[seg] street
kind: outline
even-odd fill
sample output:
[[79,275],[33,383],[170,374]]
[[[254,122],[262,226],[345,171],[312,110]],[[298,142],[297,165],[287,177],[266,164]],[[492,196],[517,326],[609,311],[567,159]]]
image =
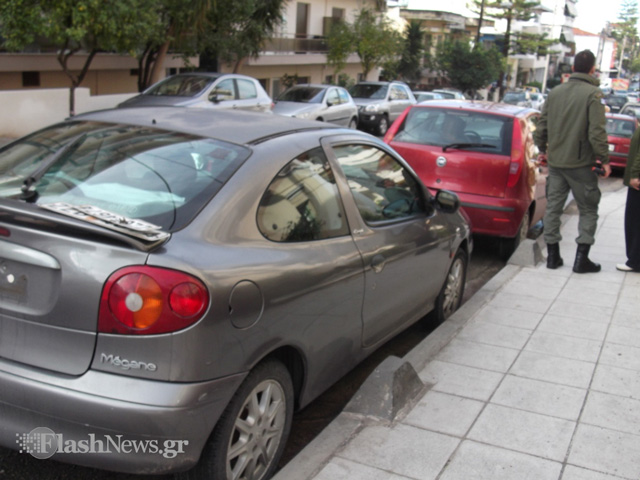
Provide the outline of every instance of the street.
[[[343,378],[306,408],[294,415],[294,421],[290,438],[281,463],[282,467],[299,452],[338,415],[370,373],[388,356],[403,357],[432,331],[424,322],[419,322],[388,342]],[[39,460],[25,453],[0,448],[0,480],[30,480],[36,478],[40,480],[62,480],[66,479],[101,480],[168,480],[173,477],[169,475],[157,476],[119,474],[64,464],[47,460]],[[504,262],[500,260],[496,243],[488,239],[477,239],[468,272],[464,299],[467,300],[500,270],[504,266]],[[622,184],[621,173],[616,173],[610,178],[600,180],[601,190],[606,191],[614,191],[624,188]],[[572,214],[578,214],[570,203],[566,212]]]

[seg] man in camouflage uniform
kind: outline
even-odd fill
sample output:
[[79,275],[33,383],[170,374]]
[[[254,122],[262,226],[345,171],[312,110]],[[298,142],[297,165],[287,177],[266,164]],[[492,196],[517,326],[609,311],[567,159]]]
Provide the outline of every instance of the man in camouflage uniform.
[[597,160],[601,161],[606,178],[612,171],[609,163],[604,100],[598,80],[593,77],[595,70],[595,57],[591,51],[585,50],[576,54],[572,74],[567,82],[554,88],[544,105],[534,138],[540,152],[538,159],[541,163],[547,163],[549,167],[546,191],[547,205],[544,221],[544,238],[548,249],[547,268],[556,269],[564,264],[559,251],[561,217],[569,192],[573,194],[579,210],[579,219],[576,256],[573,271],[577,273],[599,272],[602,267],[588,258],[590,247],[594,242],[598,216],[598,206],[601,196],[597,175],[593,170]]

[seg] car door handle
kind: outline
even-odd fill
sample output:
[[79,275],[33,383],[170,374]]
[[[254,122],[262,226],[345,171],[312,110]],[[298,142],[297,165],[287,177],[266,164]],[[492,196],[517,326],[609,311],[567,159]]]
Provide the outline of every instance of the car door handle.
[[380,273],[383,269],[386,263],[386,258],[382,255],[378,254],[373,257],[371,262],[371,266],[372,270],[376,273]]

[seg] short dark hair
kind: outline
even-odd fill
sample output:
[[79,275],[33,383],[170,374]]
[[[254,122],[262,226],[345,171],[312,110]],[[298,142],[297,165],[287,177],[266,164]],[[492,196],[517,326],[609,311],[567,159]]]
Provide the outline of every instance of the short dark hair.
[[588,74],[595,65],[595,57],[593,53],[589,50],[584,50],[579,52],[575,55],[574,62],[574,72],[584,73]]

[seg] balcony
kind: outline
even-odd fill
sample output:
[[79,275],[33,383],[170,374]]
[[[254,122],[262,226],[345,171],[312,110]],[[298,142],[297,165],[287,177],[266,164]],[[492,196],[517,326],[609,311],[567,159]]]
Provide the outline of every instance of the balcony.
[[263,54],[307,54],[326,53],[328,50],[327,42],[325,37],[314,35],[309,35],[305,36],[295,36],[271,38],[265,44],[263,50]]

